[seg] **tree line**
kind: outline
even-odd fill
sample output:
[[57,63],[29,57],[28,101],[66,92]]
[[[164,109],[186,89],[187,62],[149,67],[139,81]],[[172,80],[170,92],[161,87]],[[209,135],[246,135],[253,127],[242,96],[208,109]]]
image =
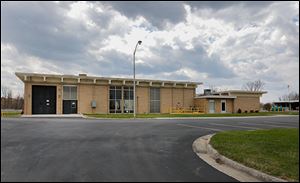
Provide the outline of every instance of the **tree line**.
[[13,97],[13,93],[11,89],[9,87],[1,85],[1,109],[23,109],[24,102],[24,98],[20,94],[16,97]]

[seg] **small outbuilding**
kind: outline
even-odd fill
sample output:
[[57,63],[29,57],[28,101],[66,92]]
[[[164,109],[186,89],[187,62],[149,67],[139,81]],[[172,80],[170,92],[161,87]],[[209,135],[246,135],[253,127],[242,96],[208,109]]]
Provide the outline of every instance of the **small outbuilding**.
[[203,109],[206,114],[207,113],[234,113],[243,112],[241,113],[250,112],[258,112],[260,109],[260,97],[264,94],[268,92],[264,91],[256,91],[234,90],[226,90],[228,91],[216,92],[213,93],[209,91],[205,91],[203,95],[199,95],[195,97],[195,101],[194,103],[196,107],[204,108]]

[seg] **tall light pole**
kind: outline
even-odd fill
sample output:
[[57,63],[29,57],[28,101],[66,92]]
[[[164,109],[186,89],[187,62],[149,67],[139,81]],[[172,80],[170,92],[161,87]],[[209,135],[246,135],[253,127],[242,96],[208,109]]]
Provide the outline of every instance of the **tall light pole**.
[[141,45],[142,41],[139,40],[136,45],[135,48],[133,55],[133,82],[134,90],[133,88],[134,92],[134,118],[136,118],[136,89],[135,85],[136,87],[135,76],[135,56],[136,50],[138,45]]

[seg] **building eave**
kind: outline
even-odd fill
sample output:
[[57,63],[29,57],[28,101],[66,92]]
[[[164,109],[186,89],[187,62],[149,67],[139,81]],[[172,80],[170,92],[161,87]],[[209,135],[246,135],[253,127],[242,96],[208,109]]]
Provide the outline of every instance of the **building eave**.
[[[107,83],[111,83],[111,81],[119,81],[123,83],[129,82],[128,81],[133,83],[133,78],[128,78],[108,77],[91,76],[77,75],[70,75],[50,74],[44,74],[30,73],[16,72],[15,74],[18,78],[24,82],[29,82],[28,78],[30,77],[43,78],[44,81],[49,78],[56,78],[60,80],[62,83],[66,79],[83,80],[81,79],[91,80],[94,84],[96,80],[107,81]],[[202,82],[183,81],[161,80],[141,79],[136,79],[137,84],[138,83],[145,82],[150,84],[155,83],[159,84],[160,86],[164,86],[167,84],[169,84],[176,87],[176,86],[181,85],[185,87],[191,86],[196,87],[203,84]]]
[[195,99],[199,98],[200,99],[210,98],[221,99],[234,99],[238,97],[234,96],[227,96],[213,95],[207,95],[205,96],[198,96],[194,97]]

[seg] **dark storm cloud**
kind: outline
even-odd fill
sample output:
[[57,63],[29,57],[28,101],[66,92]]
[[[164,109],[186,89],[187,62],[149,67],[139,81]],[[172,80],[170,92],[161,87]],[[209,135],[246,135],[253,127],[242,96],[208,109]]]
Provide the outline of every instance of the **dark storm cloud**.
[[172,2],[164,1],[166,2],[160,1],[155,2],[147,1],[140,2],[136,1],[112,1],[108,2],[102,2],[106,5],[110,5],[111,6],[116,10],[128,17],[135,18],[138,16],[142,16],[145,18],[155,26],[159,28],[163,28],[165,25],[166,21],[170,22],[175,24],[179,22],[184,21],[186,13],[182,2]]
[[70,34],[70,30],[76,27],[76,30],[84,32],[84,27],[75,24],[71,27],[65,28],[64,25],[63,10],[51,2],[22,2],[14,3],[10,2],[2,4],[1,11],[1,42],[6,43],[13,43],[19,50],[39,57],[57,60],[67,60],[82,57],[83,49],[87,41],[78,35]]
[[273,3],[272,1],[252,1],[254,2],[248,1],[185,1],[184,3],[189,5],[193,8],[202,9],[210,9],[219,10],[233,6],[239,5],[246,6],[249,8],[264,8],[269,5]]
[[137,68],[138,72],[145,74],[168,72],[172,72],[180,70],[182,68],[188,68],[192,69],[197,72],[202,73],[207,73],[209,77],[224,78],[228,78],[236,76],[232,71],[232,70],[224,66],[224,65],[220,59],[217,55],[208,56],[205,50],[201,45],[197,45],[192,49],[185,49],[183,46],[178,49],[173,49],[172,47],[164,45],[160,47],[153,47],[151,50],[154,55],[159,55],[159,57],[149,59],[145,59],[145,64],[138,65]]
[[90,40],[97,34],[87,30],[87,28],[80,23],[72,20],[65,17],[65,8],[69,7],[68,3],[61,7],[52,2],[9,2],[1,4],[1,42],[13,44],[19,51],[23,52],[43,58],[54,60],[62,60],[69,61],[77,59],[83,59],[85,54],[85,48]]

